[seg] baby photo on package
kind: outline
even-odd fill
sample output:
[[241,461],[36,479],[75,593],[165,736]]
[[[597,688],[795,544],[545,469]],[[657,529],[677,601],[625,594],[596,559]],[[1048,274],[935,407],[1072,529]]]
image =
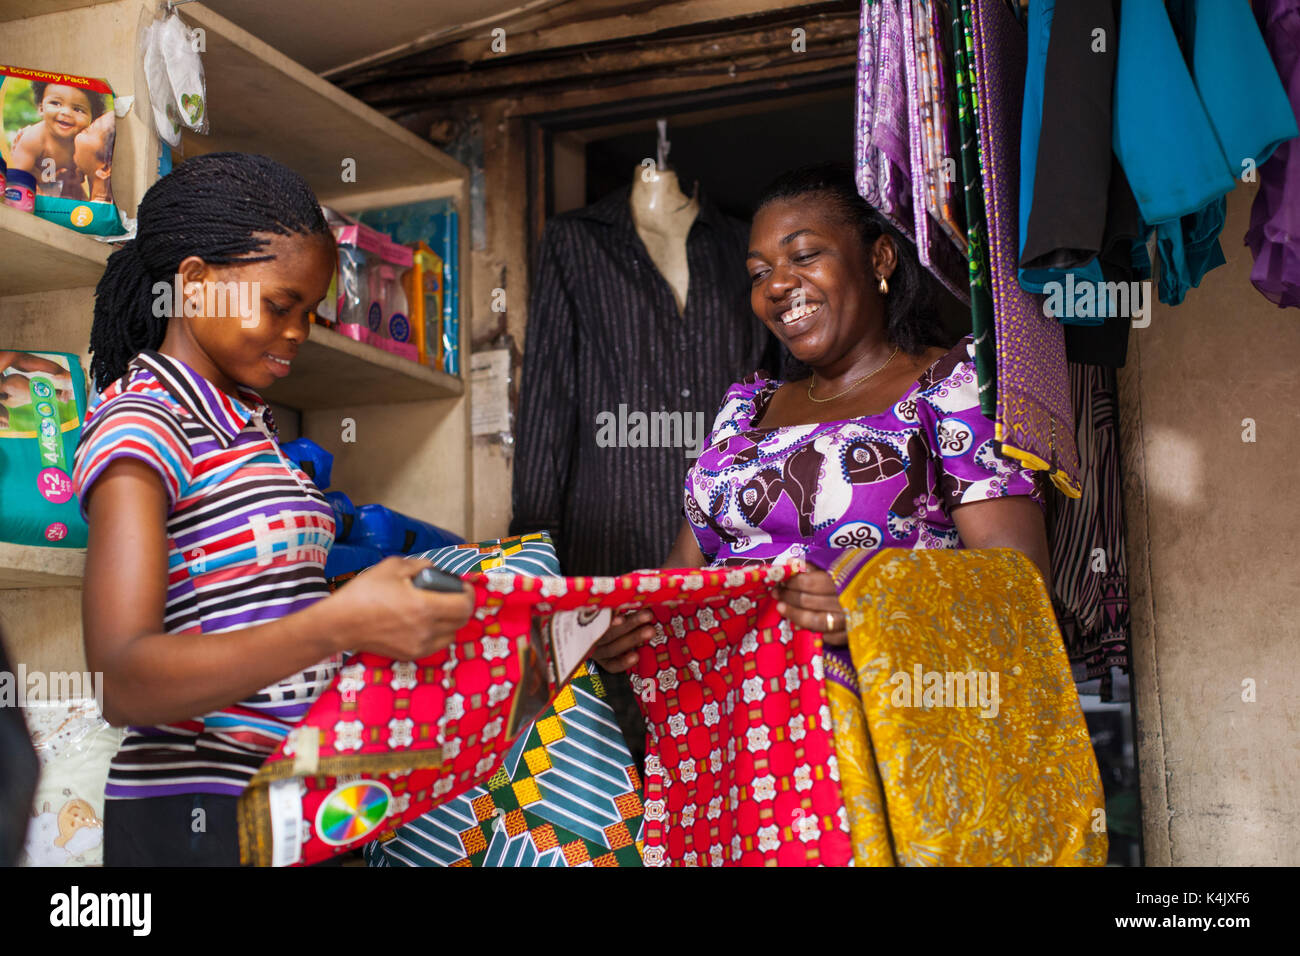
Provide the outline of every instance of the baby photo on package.
[[122,224],[113,200],[111,176],[115,134],[114,96],[111,88],[104,80],[0,65],[0,147],[11,182],[20,173],[32,177],[36,215],[77,231],[98,235],[116,235],[122,233]]

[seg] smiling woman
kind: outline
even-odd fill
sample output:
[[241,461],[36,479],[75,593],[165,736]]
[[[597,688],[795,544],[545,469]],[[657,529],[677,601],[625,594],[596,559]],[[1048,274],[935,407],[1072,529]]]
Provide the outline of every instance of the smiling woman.
[[[970,336],[949,347],[934,307],[932,287],[912,248],[858,196],[849,167],[827,164],[788,172],[765,189],[752,224],[747,262],[753,312],[812,373],[805,379],[778,382],[758,374],[729,388],[697,464],[686,477],[685,521],[665,567],[738,565],[805,558],[818,568],[828,568],[845,549],[1013,548],[1026,554],[1048,580],[1049,562],[1041,494],[1032,473],[999,455],[992,422],[980,413]],[[831,577],[821,569],[795,575],[785,587],[783,613],[796,626],[823,633],[831,646],[846,643],[845,622]],[[609,670],[622,670],[636,660],[635,649],[655,634],[634,615],[609,630],[595,656]]]
[[309,477],[282,454],[269,410],[255,390],[289,374],[296,351],[309,334],[308,314],[324,296],[333,270],[334,246],[316,198],[301,177],[266,157],[217,152],[189,160],[151,187],[139,205],[137,237],[112,255],[98,287],[91,338],[94,377],[103,394],[89,412],[75,458],[73,484],[90,527],[83,591],[84,634],[89,668],[103,674],[103,712],[110,723],[131,725],[109,771],[104,819],[106,865],[236,865],[239,861],[235,805],[248,780],[332,680],[344,650],[367,650],[402,660],[417,660],[449,642],[471,611],[470,593],[426,593],[409,582],[428,562],[390,558],[330,597],[322,569],[335,532],[331,507]]

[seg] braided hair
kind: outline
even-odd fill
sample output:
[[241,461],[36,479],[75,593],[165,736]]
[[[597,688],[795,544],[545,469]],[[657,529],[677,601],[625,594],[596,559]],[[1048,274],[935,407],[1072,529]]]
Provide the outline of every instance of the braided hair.
[[260,253],[269,240],[263,234],[318,236],[333,239],[318,202],[310,187],[298,174],[265,156],[231,152],[217,152],[190,158],[153,184],[139,203],[136,236],[111,255],[97,287],[90,341],[92,377],[100,391],[125,374],[132,358],[142,350],[159,348],[166,334],[169,317],[154,315],[154,283],[173,280],[183,259],[194,255],[213,265],[265,261],[274,257]]
[[889,279],[889,292],[886,301],[887,338],[907,354],[920,355],[930,346],[951,346],[950,337],[944,329],[936,304],[934,281],[920,263],[914,245],[905,238],[859,195],[851,167],[843,163],[821,163],[788,171],[775,179],[762,191],[755,211],[775,201],[827,199],[841,221],[857,228],[865,250],[869,250],[879,236],[886,235],[892,240],[896,254],[896,267]]

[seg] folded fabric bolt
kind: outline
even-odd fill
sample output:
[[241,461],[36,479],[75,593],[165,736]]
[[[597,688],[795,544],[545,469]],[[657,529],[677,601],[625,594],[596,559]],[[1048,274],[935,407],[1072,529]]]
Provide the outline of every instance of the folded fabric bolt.
[[848,621],[850,654],[827,654],[827,681],[835,722],[835,749],[840,758],[842,794],[850,819],[857,865],[1104,865],[1107,854],[1103,790],[1089,735],[1042,577],[1026,556],[1011,549],[871,552],[849,551],[831,568]]

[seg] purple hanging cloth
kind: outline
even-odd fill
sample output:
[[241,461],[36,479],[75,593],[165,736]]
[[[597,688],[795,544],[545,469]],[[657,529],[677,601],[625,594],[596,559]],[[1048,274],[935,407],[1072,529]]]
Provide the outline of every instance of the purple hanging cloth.
[[975,3],[973,29],[981,165],[987,205],[998,380],[995,432],[1003,454],[1021,461],[1025,467],[1048,472],[1055,485],[1070,498],[1080,497],[1080,473],[1062,326],[1045,315],[1041,298],[1024,291],[1017,280],[1018,250],[1019,143],[1027,51],[1027,39],[1004,2]]
[[910,156],[907,122],[907,95],[904,68],[903,28],[897,0],[864,0],[861,11],[857,83],[855,154],[858,192],[909,240],[915,239]]
[[[1300,306],[1300,140],[1292,139],[1281,144],[1258,170],[1259,188],[1251,210],[1251,221],[1244,241],[1255,257],[1250,280],[1267,299],[1282,307]],[[1300,124],[1300,0],[1254,0],[1255,16],[1290,103]]]

